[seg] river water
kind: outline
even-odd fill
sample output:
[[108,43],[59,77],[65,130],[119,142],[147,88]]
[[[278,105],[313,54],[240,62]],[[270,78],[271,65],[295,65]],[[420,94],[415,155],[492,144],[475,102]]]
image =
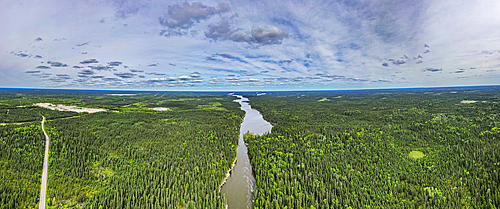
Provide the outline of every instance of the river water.
[[226,182],[223,186],[221,191],[226,195],[228,206],[229,209],[248,209],[253,208],[253,190],[255,187],[255,179],[252,174],[252,167],[249,160],[247,152],[247,148],[244,141],[243,136],[247,131],[258,135],[266,134],[271,132],[272,126],[270,123],[263,119],[263,116],[256,110],[251,108],[251,106],[247,103],[249,99],[238,95],[233,95],[239,98],[234,101],[241,105],[241,110],[244,110],[246,113],[240,127],[240,132],[237,151],[237,161],[231,173]]

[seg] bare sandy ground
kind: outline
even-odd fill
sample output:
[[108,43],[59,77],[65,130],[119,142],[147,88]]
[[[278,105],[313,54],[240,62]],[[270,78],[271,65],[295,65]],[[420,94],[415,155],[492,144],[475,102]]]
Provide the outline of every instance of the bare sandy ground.
[[53,110],[64,111],[81,112],[94,113],[108,110],[101,108],[89,108],[73,106],[67,106],[60,104],[56,105],[51,103],[36,103],[32,105],[41,107],[46,108]]
[[149,109],[157,111],[170,111],[171,109],[170,108],[160,107],[157,107],[153,108],[149,108]]

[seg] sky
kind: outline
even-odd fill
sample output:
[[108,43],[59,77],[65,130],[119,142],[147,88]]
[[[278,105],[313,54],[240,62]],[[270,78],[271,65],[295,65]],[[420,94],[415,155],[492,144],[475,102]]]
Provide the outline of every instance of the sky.
[[27,88],[164,90],[285,90],[383,88],[476,85],[500,85],[500,0],[330,0],[326,1],[316,0],[267,1],[263,0],[196,1],[116,0],[1,0],[0,5],[0,87]]

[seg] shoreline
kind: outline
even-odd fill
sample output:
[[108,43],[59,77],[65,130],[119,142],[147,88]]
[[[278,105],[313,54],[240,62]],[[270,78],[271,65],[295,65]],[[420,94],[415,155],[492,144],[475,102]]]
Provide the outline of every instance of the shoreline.
[[219,192],[221,192],[222,188],[227,181],[228,178],[230,177],[231,173],[235,166],[237,162],[237,156],[236,156],[230,169],[226,172],[226,176],[222,182],[219,187]]

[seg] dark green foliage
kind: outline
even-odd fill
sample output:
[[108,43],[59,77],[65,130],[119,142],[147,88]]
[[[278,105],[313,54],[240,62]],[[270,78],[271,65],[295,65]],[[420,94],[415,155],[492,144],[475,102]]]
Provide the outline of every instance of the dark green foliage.
[[[259,110],[274,126],[270,135],[247,138],[249,153],[256,178],[255,201],[256,208],[308,208],[312,205],[317,208],[468,208],[493,208],[500,205],[500,117],[500,91],[494,88],[459,89],[329,92],[276,93],[250,98],[252,107]],[[410,158],[409,153],[414,150],[423,152],[426,156],[421,159]],[[461,100],[478,100],[472,104],[461,104]],[[317,101],[326,97],[331,101]]]
[[[246,138],[256,179],[255,202],[257,208],[409,208],[493,208],[500,205],[500,119],[500,92],[494,88],[467,89],[463,88],[392,91],[355,91],[276,93],[250,98],[252,106],[260,111],[274,126],[271,135]],[[25,107],[27,111],[14,111],[8,116],[9,122],[32,121],[21,125],[10,123],[0,127],[0,208],[35,207],[38,201],[45,140],[40,127],[41,114],[54,119],[46,121],[46,130],[51,137],[47,201],[50,207],[119,208],[224,208],[225,200],[218,187],[234,159],[242,112],[230,96],[223,94],[141,93],[131,96],[111,96],[109,92],[37,91],[0,92],[0,109],[16,109],[20,100],[24,105],[40,102],[101,108],[121,111],[86,114],[54,111],[36,107]],[[410,151],[421,151],[426,155],[420,159],[409,158]],[[173,111],[160,112],[151,111],[151,107],[167,107]],[[461,100],[476,100],[478,103],[462,104]]]
[[[55,204],[73,204],[84,202],[85,207],[122,208],[128,207],[137,208],[155,207],[166,208],[194,207],[199,208],[225,208],[225,200],[222,194],[217,191],[236,155],[236,148],[242,112],[231,112],[226,109],[237,110],[239,104],[232,102],[232,97],[225,97],[221,103],[225,110],[204,110],[196,107],[200,104],[210,104],[214,99],[184,100],[185,105],[196,108],[161,112],[142,112],[126,111],[122,113],[102,112],[65,120],[56,120],[47,122],[46,126],[51,134],[51,156],[48,197],[55,198]],[[150,98],[146,103],[157,102]],[[160,99],[169,99],[167,94]]]
[[4,107],[0,106],[0,123],[13,123],[24,122],[41,121],[42,115],[46,116],[46,119],[52,119],[69,117],[79,115],[79,114],[74,112],[58,111],[48,109],[39,107]]
[[40,182],[43,163],[45,144],[45,139],[39,123],[35,125],[21,126],[0,126],[0,208],[34,208],[38,205],[40,190]]
[[[100,92],[31,92],[19,91],[23,94],[5,94],[0,97],[1,102],[14,106],[13,100],[21,97],[30,103],[44,102],[85,107],[95,107],[121,111],[118,113],[109,111],[91,114],[83,114],[53,111],[60,114],[70,113],[69,117],[64,117],[46,121],[45,128],[51,138],[47,195],[49,208],[77,207],[94,208],[225,208],[225,198],[218,190],[221,183],[235,158],[240,125],[243,114],[237,103],[231,101],[235,98],[225,94],[141,93],[131,96],[113,96]],[[36,135],[39,150],[18,148],[25,144],[13,143],[22,136],[13,132],[15,124],[11,123],[0,127],[8,131],[1,136],[8,136],[2,142],[0,162],[2,166],[1,201],[8,208],[23,206],[35,207],[38,200],[45,139],[41,130]],[[28,107],[35,110],[30,116],[36,121],[52,110]],[[19,150],[30,155],[38,155],[37,162],[26,160],[24,156],[13,157]],[[148,109],[152,107],[169,107],[172,111],[159,112]],[[14,116],[28,115],[24,112],[17,112]]]

